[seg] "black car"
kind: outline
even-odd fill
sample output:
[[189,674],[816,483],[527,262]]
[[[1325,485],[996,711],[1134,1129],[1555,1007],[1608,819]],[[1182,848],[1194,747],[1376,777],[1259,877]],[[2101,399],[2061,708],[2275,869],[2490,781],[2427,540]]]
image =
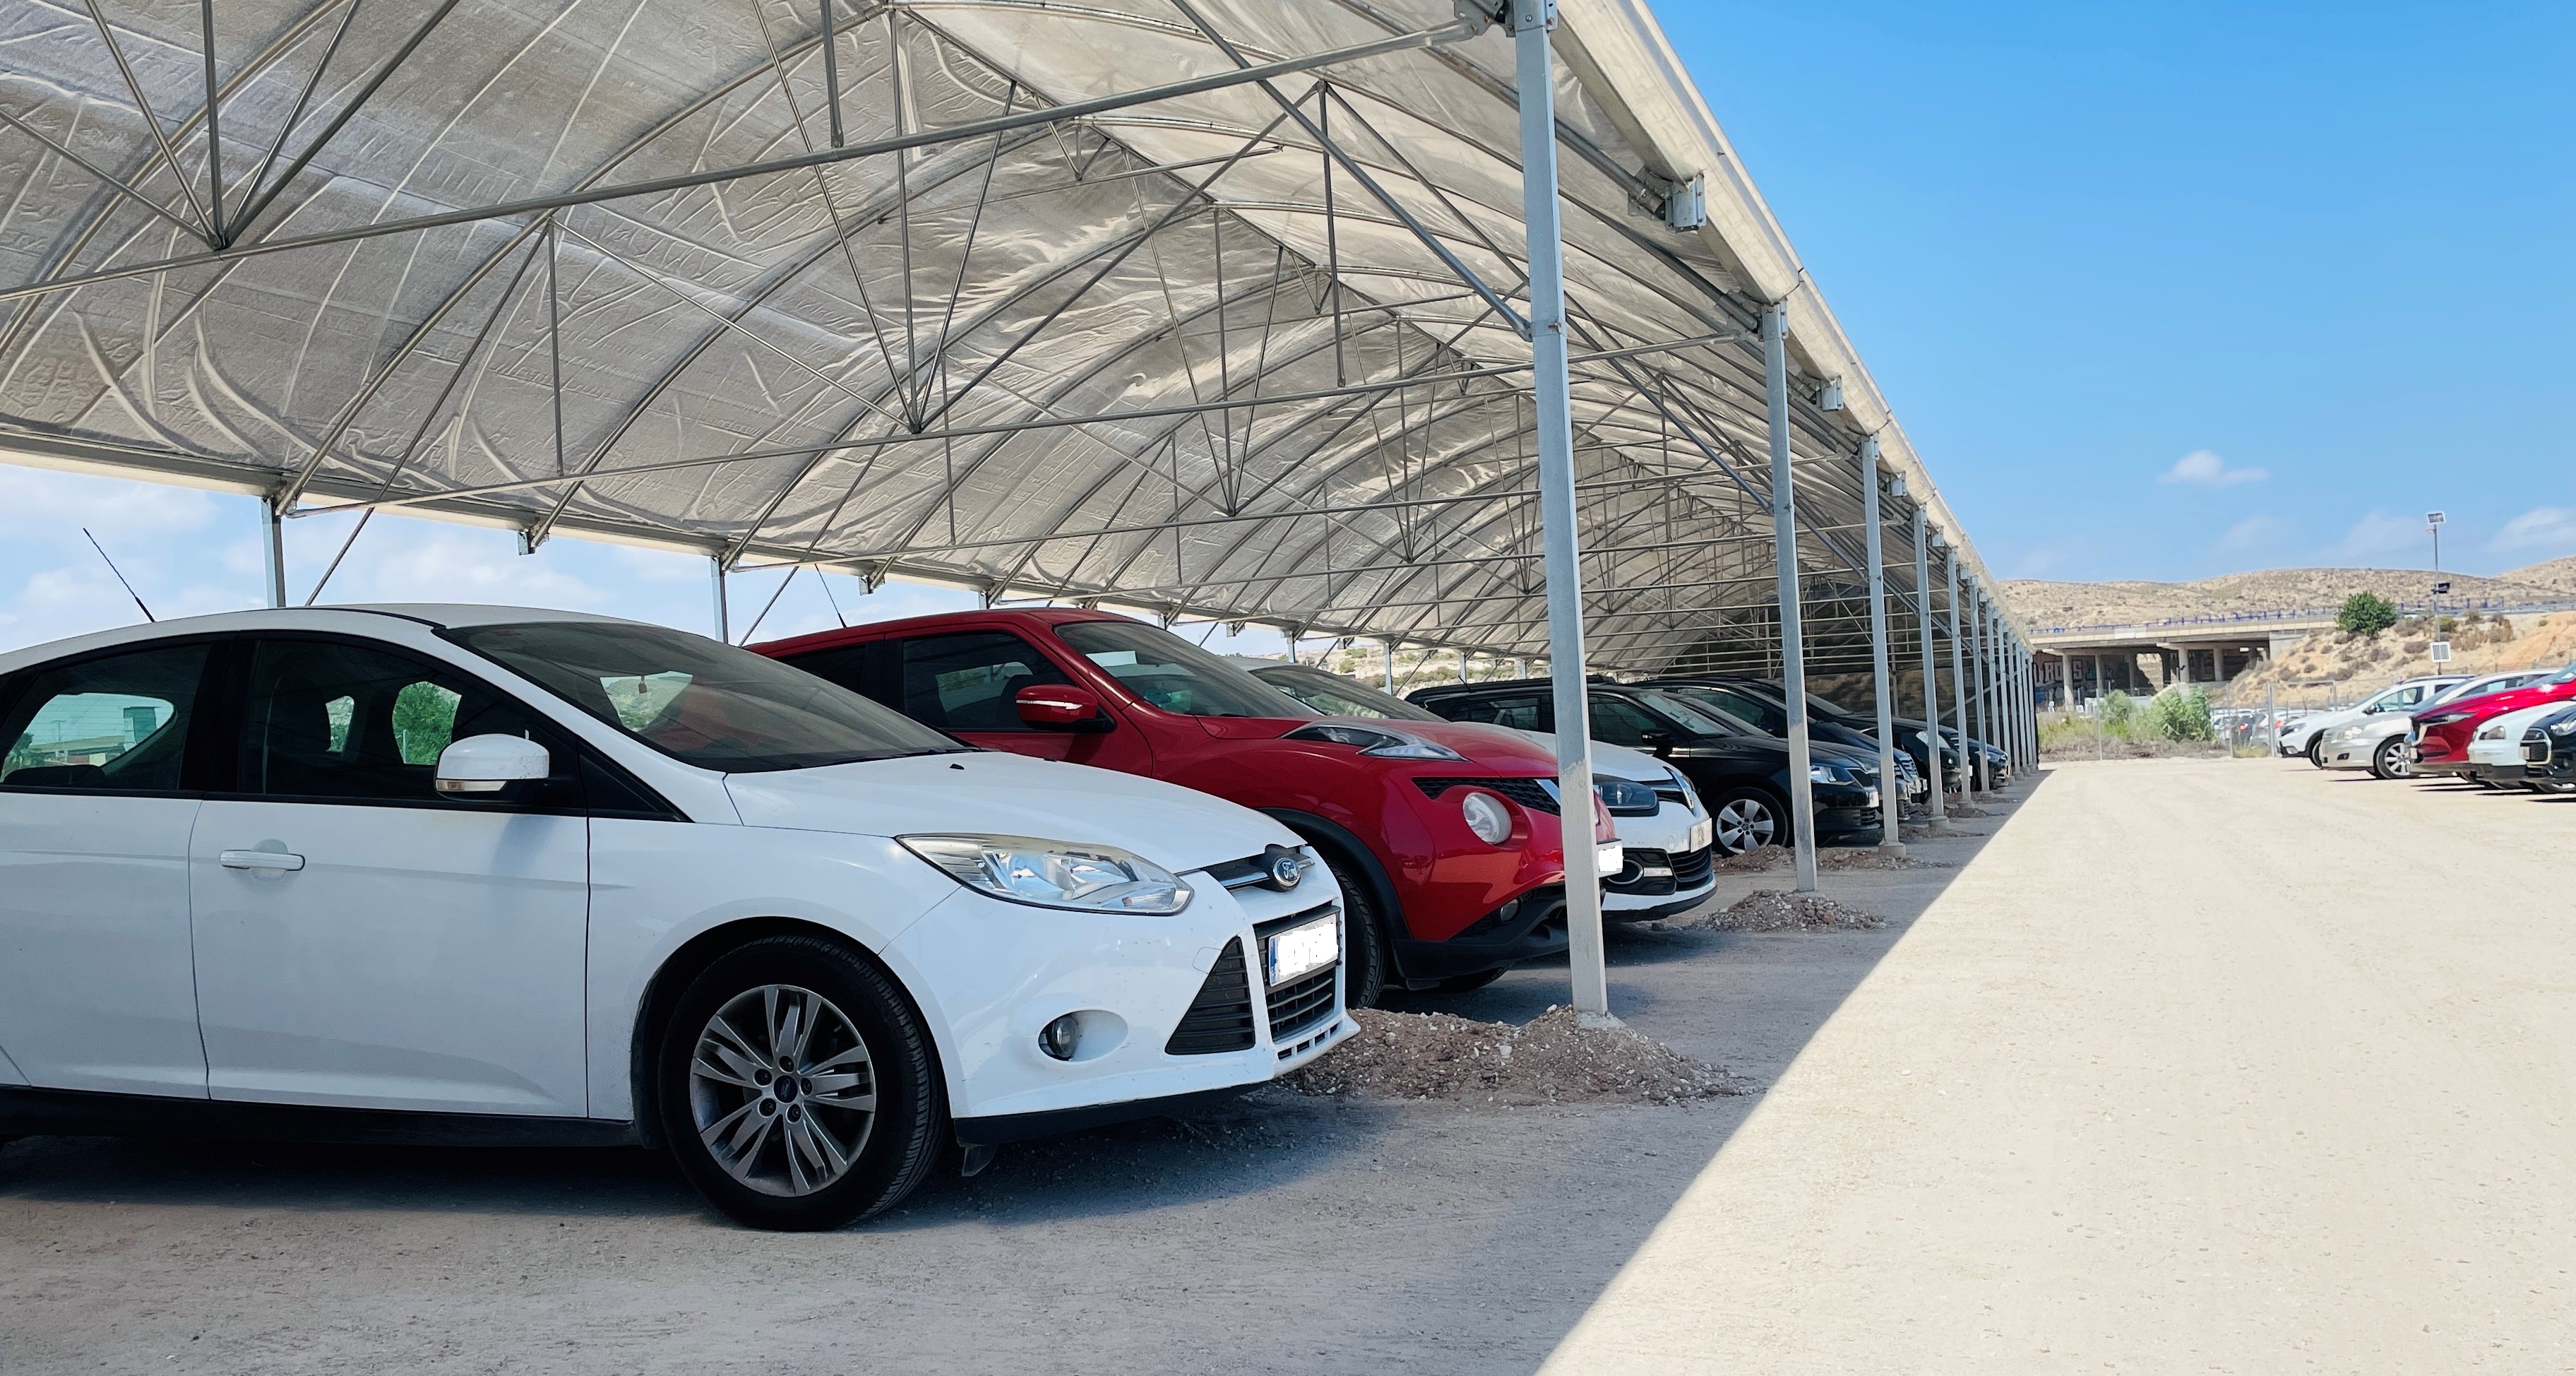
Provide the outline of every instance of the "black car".
[[[1774,680],[1714,677],[1655,679],[1656,685],[1674,688],[1702,687],[1758,702],[1767,711],[1765,730],[1785,730],[1785,698],[1781,685]],[[1821,724],[1846,730],[1864,739],[1873,755],[1876,749],[1874,720],[1810,693],[1811,737],[1819,734]],[[1911,758],[1917,772],[1928,774],[1931,752],[1928,723],[1921,719],[1893,717],[1899,750]],[[1969,747],[1982,768],[1976,787],[1984,791],[2009,774],[2008,759],[2002,751],[1980,740]],[[1945,789],[1961,777],[1961,734],[1954,727],[1941,727],[1940,767]]]
[[[1591,738],[1653,752],[1688,777],[1713,816],[1718,849],[1730,855],[1791,839],[1788,743],[1652,687],[1596,683],[1589,688]],[[1810,756],[1818,841],[1869,845],[1878,841],[1881,820],[1874,744],[1866,755],[1829,742],[1812,742]],[[1551,685],[1546,678],[1423,687],[1406,699],[1444,718],[1540,731],[1555,731]]]
[[[1717,711],[1767,734],[1784,736],[1788,726],[1784,695],[1769,681],[1710,676],[1651,679],[1646,684],[1674,693],[1702,709]],[[1878,752],[1874,722],[1865,721],[1810,693],[1809,739],[1830,742],[1876,760]],[[1926,791],[1929,751],[1920,734],[1898,727],[1898,784],[1909,799]],[[1945,747],[1940,758],[1946,779],[1957,773],[1956,752]]]
[[2526,781],[2535,788],[2552,792],[2576,790],[2576,705],[2534,722],[2526,730],[2520,743],[2526,767]]

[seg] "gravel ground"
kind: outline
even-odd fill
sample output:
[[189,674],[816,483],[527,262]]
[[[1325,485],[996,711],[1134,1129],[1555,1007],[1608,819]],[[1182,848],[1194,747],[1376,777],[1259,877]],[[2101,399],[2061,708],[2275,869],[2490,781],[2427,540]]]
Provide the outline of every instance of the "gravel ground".
[[1762,889],[1690,924],[1718,931],[1751,932],[1873,930],[1886,926],[1886,918],[1824,895]]
[[1407,1013],[1370,1009],[1355,1013],[1363,1033],[1287,1078],[1289,1086],[1307,1094],[1326,1095],[1348,1092],[1398,1099],[1438,1099],[1510,1107],[1544,1103],[1646,1102],[1671,1104],[1702,1097],[1751,1092],[1752,1083],[1676,1052],[1623,1026],[1585,1027],[1572,1007],[1561,1007],[1523,1025],[1479,1021],[1444,1013]]
[[[818,1235],[752,1234],[710,1215],[661,1159],[638,1151],[458,1151],[34,1139],[0,1149],[0,1372],[21,1376],[97,1372],[744,1373],[785,1368],[983,1373],[1210,1372],[1487,1373],[1533,1371],[1758,1104],[1759,1092],[1645,1102],[1506,1105],[1271,1088],[1187,1122],[1157,1120],[1007,1148],[976,1178],[939,1174],[901,1209],[865,1227]],[[1827,888],[1895,919],[1884,931],[1768,934],[1610,928],[1612,1010],[1640,1036],[1763,1085],[1777,1078],[1930,902],[1967,870],[1835,873]],[[1528,1025],[1568,999],[1562,962],[1519,970],[1474,993],[1409,995],[1402,1011]],[[1928,842],[1928,857],[1965,862],[1986,841]],[[1730,904],[1762,880],[1727,873],[1711,901]]]

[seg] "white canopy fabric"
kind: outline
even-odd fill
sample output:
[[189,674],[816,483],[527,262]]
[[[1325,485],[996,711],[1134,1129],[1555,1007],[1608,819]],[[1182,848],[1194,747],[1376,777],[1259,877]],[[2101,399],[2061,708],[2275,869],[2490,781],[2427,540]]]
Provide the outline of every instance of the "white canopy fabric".
[[[0,22],[0,456],[263,493],[302,513],[376,502],[427,515],[704,551],[741,568],[790,562],[967,584],[994,598],[1072,599],[1528,657],[1545,654],[1510,39],[1453,0],[217,0],[210,70],[201,5],[180,0],[18,0]],[[1831,610],[1858,587],[1860,442],[1873,432],[1911,500],[1888,502],[1890,583],[1911,590],[1910,513],[1921,502],[1971,574],[1975,555],[1642,2],[1564,0],[1556,41],[1574,411],[1591,643],[1598,666],[1638,670],[1763,652],[1776,623],[1757,315],[1785,295],[1793,328],[1801,547],[1827,640],[1866,628]],[[1666,202],[1697,179],[1707,223],[1669,227]],[[1197,89],[1131,105],[1110,98],[1201,78]]]

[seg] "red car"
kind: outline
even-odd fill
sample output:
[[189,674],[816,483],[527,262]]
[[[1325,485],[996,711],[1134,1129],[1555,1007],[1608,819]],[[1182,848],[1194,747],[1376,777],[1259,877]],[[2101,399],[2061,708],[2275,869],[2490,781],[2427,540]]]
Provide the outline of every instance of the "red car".
[[2437,705],[2412,717],[2417,775],[2462,774],[2469,768],[2468,747],[2479,726],[2504,713],[2576,699],[2576,664],[2570,664],[2566,670],[2543,682]]
[[[1553,756],[1522,734],[1485,725],[1324,718],[1228,661],[1158,627],[1098,610],[1048,609],[945,614],[841,629],[753,647],[979,746],[1152,776],[1268,812],[1298,833],[1333,872],[1346,900],[1345,998],[1352,1007],[1371,1003],[1385,987],[1465,989],[1489,982],[1512,964],[1564,950],[1563,858]],[[1594,800],[1595,840],[1611,841],[1610,817]]]

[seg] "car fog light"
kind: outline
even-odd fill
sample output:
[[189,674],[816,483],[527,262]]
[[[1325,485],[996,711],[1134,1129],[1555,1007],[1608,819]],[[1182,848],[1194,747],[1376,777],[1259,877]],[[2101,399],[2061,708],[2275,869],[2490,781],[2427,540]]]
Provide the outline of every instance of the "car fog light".
[[1462,817],[1468,827],[1480,840],[1492,845],[1501,845],[1511,837],[1513,826],[1509,811],[1502,800],[1489,793],[1470,790],[1460,802]]
[[1042,1051],[1051,1058],[1061,1061],[1069,1061],[1074,1058],[1079,1040],[1080,1028],[1079,1017],[1073,1013],[1052,1020],[1039,1033],[1039,1044]]

